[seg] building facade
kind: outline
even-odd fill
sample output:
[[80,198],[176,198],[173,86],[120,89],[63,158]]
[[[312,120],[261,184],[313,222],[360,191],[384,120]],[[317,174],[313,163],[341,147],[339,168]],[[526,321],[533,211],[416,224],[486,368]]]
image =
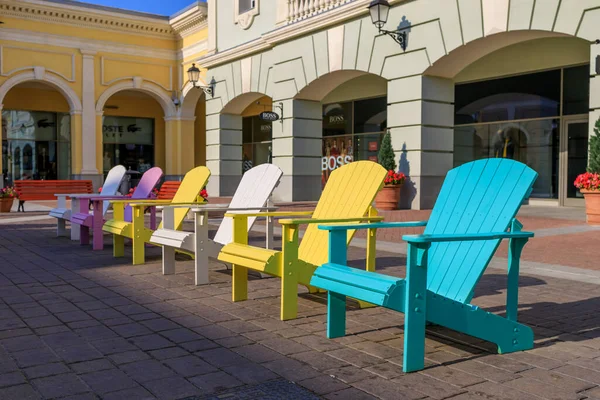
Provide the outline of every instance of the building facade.
[[200,61],[215,84],[214,98],[207,98],[207,164],[213,173],[209,189],[222,194],[230,194],[239,180],[246,157],[246,132],[243,114],[260,99],[269,98],[282,119],[272,123],[272,135],[262,139],[270,144],[270,159],[284,170],[284,179],[276,191],[278,200],[315,200],[332,170],[352,160],[376,159],[382,135],[389,130],[400,170],[409,177],[402,193],[401,207],[419,209],[432,207],[447,171],[462,163],[485,157],[510,157],[526,163],[540,173],[531,197],[552,204],[578,204],[578,194],[572,184],[577,174],[583,172],[587,163],[587,142],[594,123],[600,116],[600,81],[598,74],[600,0],[550,0],[543,3],[530,0],[443,0],[391,1],[387,30],[403,29],[407,35],[405,51],[392,37],[381,33],[372,23],[368,10],[369,0],[250,0],[209,0],[209,52]]
[[[168,179],[175,179],[196,165],[205,163],[205,114],[202,90],[193,88],[187,80],[187,71],[192,61],[206,53],[208,32],[206,3],[196,3],[170,18],[97,6],[72,1],[0,0],[0,88],[0,107],[2,118],[2,154],[0,169],[5,185],[19,179],[92,179],[98,188],[109,169],[119,163],[134,171],[143,172],[153,166],[162,167]],[[181,107],[185,98],[187,107]]]
[[[401,194],[401,208],[431,209],[448,170],[466,162],[485,157],[509,157],[525,163],[540,173],[530,201],[558,205],[582,205],[572,182],[587,164],[588,139],[600,114],[600,32],[600,0],[493,0],[393,0],[385,29],[406,32],[405,47],[375,27],[367,10],[370,0],[213,0],[198,2],[170,17],[131,12],[65,0],[0,0],[0,108],[2,112],[2,156],[0,168],[5,184],[18,179],[93,179],[98,186],[107,170],[118,163],[141,173],[151,166],[161,166],[169,179],[178,179],[195,165],[208,165],[212,174],[207,188],[212,196],[232,196],[245,170],[264,162],[276,163],[285,173],[274,195],[278,201],[316,200],[333,169],[357,160],[376,160],[383,135],[390,132],[399,170],[409,176]],[[193,62],[202,70],[198,84],[190,83],[187,72]],[[211,87],[209,95],[196,86]]]

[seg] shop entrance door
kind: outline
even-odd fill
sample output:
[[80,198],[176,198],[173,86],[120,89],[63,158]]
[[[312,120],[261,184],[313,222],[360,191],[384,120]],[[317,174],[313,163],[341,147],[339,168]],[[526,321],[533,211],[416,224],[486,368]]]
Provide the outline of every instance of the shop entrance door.
[[561,131],[561,153],[560,157],[561,173],[560,172],[561,182],[560,205],[566,206],[585,207],[583,196],[573,183],[578,175],[586,171],[588,160],[588,150],[589,124],[587,116],[579,116],[577,117],[565,117],[563,120],[563,128]]

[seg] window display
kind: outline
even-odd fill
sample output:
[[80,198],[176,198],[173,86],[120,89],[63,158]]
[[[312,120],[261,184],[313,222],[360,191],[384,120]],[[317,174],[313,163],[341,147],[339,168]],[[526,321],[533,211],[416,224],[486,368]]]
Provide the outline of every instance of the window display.
[[243,173],[255,166],[265,163],[271,163],[272,159],[272,122],[262,120],[257,116],[243,117],[242,134],[242,142],[243,160],[242,165]]
[[4,110],[2,114],[2,162],[3,168],[2,172],[7,180],[7,184],[16,180],[23,180],[27,179],[44,180],[69,179],[71,168],[70,163],[71,159],[70,138],[70,114],[11,110]]
[[142,174],[149,169],[154,166],[154,119],[146,118],[104,116],[102,126],[103,136],[103,172],[106,175],[110,169],[116,165],[123,165],[126,169],[136,171]]
[[322,174],[322,185],[324,186],[333,170],[356,160],[369,160],[377,162],[377,156],[382,138],[387,126],[387,102],[385,97],[384,97],[323,105],[323,140],[321,166]]

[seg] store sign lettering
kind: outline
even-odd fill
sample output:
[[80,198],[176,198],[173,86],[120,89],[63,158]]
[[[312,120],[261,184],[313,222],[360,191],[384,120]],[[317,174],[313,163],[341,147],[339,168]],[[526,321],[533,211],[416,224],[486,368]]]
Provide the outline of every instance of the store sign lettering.
[[279,119],[279,115],[277,113],[270,111],[268,112],[262,112],[259,114],[259,118],[264,121],[276,121]]
[[336,116],[330,116],[329,119],[329,123],[332,124],[338,124],[346,122],[343,115],[338,115]]
[[[122,133],[125,131],[125,127],[120,125],[103,125],[103,132],[106,133]],[[131,124],[127,126],[126,131],[132,133],[138,132],[142,131],[142,128],[137,126],[136,124]]]
[[353,157],[349,155],[345,156],[346,157],[338,156],[322,157],[322,171],[328,171],[326,170],[332,171],[346,164],[353,162]]

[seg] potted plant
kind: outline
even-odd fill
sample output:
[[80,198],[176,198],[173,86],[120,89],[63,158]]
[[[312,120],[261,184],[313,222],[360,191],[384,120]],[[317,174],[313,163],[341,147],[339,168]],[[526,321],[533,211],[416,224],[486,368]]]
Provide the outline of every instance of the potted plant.
[[405,180],[405,174],[396,172],[396,165],[394,152],[391,143],[391,137],[389,131],[388,131],[383,138],[378,156],[378,161],[388,172],[384,182],[384,186],[381,191],[377,194],[375,201],[377,209],[384,210],[393,210],[397,209],[400,197],[400,189]]
[[589,145],[589,158],[587,172],[579,175],[575,180],[574,184],[581,192],[584,196],[586,205],[587,223],[591,225],[600,225],[600,118],[595,122],[594,133],[590,138]]
[[0,212],[9,212],[11,211],[14,200],[19,198],[18,192],[12,187],[6,187],[0,190]]

